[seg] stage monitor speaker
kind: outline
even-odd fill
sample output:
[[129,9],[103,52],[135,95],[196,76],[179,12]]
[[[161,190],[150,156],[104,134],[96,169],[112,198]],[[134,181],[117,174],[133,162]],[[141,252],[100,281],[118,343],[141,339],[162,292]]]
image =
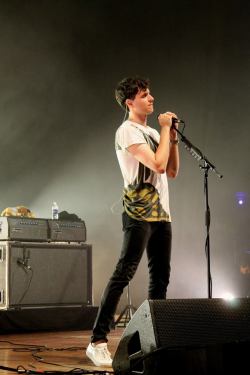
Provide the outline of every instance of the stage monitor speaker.
[[4,310],[25,308],[29,307],[60,306],[84,306],[92,304],[92,246],[87,244],[68,244],[1,241],[0,246],[0,309]]
[[242,298],[229,301],[217,299],[189,299],[147,300],[141,305],[133,316],[125,330],[119,344],[113,360],[113,368],[116,375],[157,375],[164,374],[207,375],[238,374],[248,364],[250,351],[250,300]]

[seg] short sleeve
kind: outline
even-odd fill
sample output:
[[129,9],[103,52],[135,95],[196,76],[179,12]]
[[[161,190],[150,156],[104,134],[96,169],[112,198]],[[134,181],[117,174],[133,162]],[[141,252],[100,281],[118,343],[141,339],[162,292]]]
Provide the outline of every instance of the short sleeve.
[[138,144],[147,143],[143,133],[140,129],[135,126],[122,126],[117,130],[115,140],[116,138],[116,149],[121,149],[123,150],[134,144]]

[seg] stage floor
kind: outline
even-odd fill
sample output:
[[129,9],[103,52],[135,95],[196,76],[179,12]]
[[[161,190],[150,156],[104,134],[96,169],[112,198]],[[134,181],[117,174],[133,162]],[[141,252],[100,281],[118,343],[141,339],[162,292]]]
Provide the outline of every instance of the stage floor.
[[[112,371],[112,368],[100,368],[93,366],[91,361],[86,357],[85,350],[89,342],[91,331],[59,331],[55,332],[44,332],[8,334],[0,335],[0,374],[14,374],[17,372],[2,370],[1,366],[16,368],[21,365],[26,369],[38,371],[63,371],[67,372],[75,368],[79,368],[87,370],[105,370]],[[125,328],[120,327],[116,327],[116,329],[111,331],[109,338],[109,348],[113,357],[123,332]]]

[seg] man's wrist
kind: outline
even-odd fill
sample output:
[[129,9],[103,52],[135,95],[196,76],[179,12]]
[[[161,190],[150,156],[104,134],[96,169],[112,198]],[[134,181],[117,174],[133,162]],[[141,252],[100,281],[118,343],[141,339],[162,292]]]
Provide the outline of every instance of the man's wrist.
[[170,143],[173,145],[178,145],[179,144],[179,140],[177,139],[173,139],[175,140],[170,140]]

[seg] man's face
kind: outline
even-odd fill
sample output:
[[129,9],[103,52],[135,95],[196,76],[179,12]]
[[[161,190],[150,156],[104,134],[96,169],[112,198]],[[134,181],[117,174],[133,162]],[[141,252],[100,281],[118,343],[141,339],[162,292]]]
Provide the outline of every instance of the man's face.
[[131,105],[130,109],[138,114],[143,115],[147,115],[152,113],[154,109],[153,106],[154,99],[152,95],[150,93],[149,89],[145,89],[147,90],[142,90],[138,91],[138,92],[133,100],[131,100]]

